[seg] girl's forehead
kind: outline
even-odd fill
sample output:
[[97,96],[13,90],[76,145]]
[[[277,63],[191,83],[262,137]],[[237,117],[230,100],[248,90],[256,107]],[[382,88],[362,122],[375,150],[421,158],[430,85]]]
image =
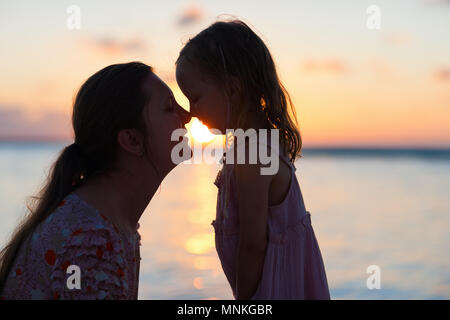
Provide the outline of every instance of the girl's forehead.
[[177,64],[176,73],[176,79],[179,86],[181,90],[190,94],[190,93],[202,91],[208,84],[204,82],[204,77],[200,71],[200,69],[195,67],[191,62],[185,60],[181,63]]
[[179,77],[181,82],[187,80],[191,81],[196,80],[200,78],[200,73],[198,69],[199,68],[196,68],[194,64],[189,61],[185,59],[181,59],[179,63],[177,65],[176,71],[177,81]]
[[178,85],[182,91],[191,91],[194,86],[195,86],[194,81],[195,83],[195,77],[191,77],[193,76],[186,70],[184,66],[180,65],[177,65],[176,72],[176,80]]

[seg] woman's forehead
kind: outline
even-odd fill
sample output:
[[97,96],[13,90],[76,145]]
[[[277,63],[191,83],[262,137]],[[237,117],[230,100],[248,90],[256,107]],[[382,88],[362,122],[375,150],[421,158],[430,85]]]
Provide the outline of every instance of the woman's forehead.
[[146,90],[149,94],[151,98],[151,100],[155,100],[164,99],[171,95],[172,93],[171,89],[168,86],[165,82],[160,79],[157,75],[152,73],[147,79],[144,83],[144,90]]

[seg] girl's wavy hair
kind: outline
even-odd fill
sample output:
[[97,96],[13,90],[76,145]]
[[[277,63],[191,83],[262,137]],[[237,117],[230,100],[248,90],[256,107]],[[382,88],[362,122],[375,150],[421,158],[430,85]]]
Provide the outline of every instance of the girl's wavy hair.
[[244,125],[247,118],[250,113],[258,115],[266,120],[268,129],[275,128],[280,130],[280,142],[292,162],[301,156],[302,141],[296,118],[295,108],[287,91],[279,79],[274,61],[267,47],[259,36],[246,24],[239,20],[216,22],[189,40],[182,49],[176,62],[177,65],[183,58],[200,68],[205,77],[210,78],[224,88],[226,96],[231,97],[231,92],[238,92],[238,103],[230,106],[231,112],[236,119],[238,127]]
[[[153,72],[152,67],[139,62],[110,65],[99,71],[87,79],[78,91],[74,102],[72,120],[75,138],[75,143],[64,148],[51,169],[46,182],[38,196],[32,197],[28,206],[29,212],[16,229],[7,245],[0,251],[0,293],[3,288],[18,251],[26,238],[30,236],[40,222],[45,220],[58,206],[66,196],[87,180],[95,176],[106,174],[114,168],[118,148],[117,135],[120,130],[133,128],[142,133],[145,143],[147,138],[146,130],[148,126],[143,116],[143,111],[149,97],[144,91],[142,87],[143,80]],[[147,142],[145,144],[145,154],[148,160]]]

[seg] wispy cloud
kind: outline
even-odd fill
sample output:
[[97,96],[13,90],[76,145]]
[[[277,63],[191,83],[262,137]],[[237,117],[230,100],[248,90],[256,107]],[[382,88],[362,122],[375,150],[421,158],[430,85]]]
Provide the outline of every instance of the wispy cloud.
[[345,61],[333,58],[328,59],[308,59],[304,60],[301,64],[303,71],[310,73],[318,73],[337,74],[341,74],[345,73],[349,71],[349,65]]
[[205,14],[205,9],[202,7],[198,5],[194,4],[189,5],[183,9],[178,19],[178,25],[180,26],[184,26],[192,24],[199,21],[203,19]]
[[450,81],[450,68],[448,67],[441,67],[434,71],[434,78],[439,81],[445,82]]
[[66,140],[71,138],[72,133],[72,129],[70,120],[70,116],[64,114],[63,112],[51,111],[44,112],[39,114],[31,115],[25,111],[25,109],[17,106],[7,105],[0,105],[0,140],[20,140],[25,139],[48,140]]
[[143,51],[147,50],[147,44],[143,40],[138,38],[134,38],[123,40],[116,38],[112,36],[103,36],[101,37],[85,37],[81,39],[82,44],[86,47],[96,50],[105,54],[112,55],[118,55],[131,52]]

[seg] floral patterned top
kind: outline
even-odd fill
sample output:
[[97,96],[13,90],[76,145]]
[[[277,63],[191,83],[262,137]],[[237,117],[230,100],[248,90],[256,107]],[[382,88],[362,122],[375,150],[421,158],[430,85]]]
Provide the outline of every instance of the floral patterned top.
[[[71,193],[64,199],[56,210],[48,216],[22,244],[11,268],[0,296],[1,299],[137,299],[138,289],[140,259],[140,236],[137,223],[135,234],[131,235],[125,234],[119,230],[117,226],[80,198],[75,193]],[[74,265],[79,267],[79,290],[76,284],[77,269]]]

